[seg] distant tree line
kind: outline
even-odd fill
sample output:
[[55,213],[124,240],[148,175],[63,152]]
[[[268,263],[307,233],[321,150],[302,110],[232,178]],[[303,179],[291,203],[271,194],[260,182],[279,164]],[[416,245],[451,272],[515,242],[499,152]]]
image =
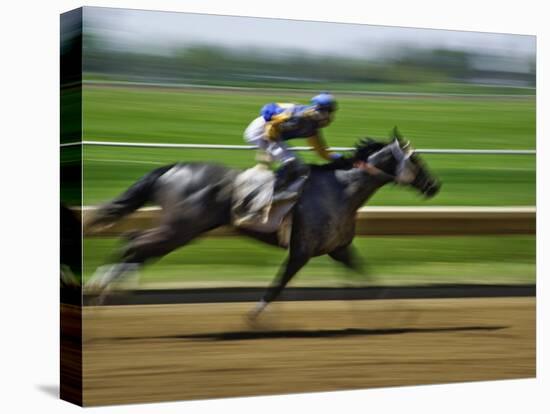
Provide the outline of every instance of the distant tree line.
[[535,66],[534,59],[528,62],[510,59],[512,65],[503,70],[496,64],[486,66],[475,64],[479,61],[486,61],[492,58],[465,51],[444,49],[410,49],[398,52],[393,56],[378,60],[314,55],[298,51],[277,51],[270,53],[254,49],[240,50],[209,45],[197,45],[175,49],[169,54],[158,54],[146,51],[137,52],[106,47],[104,42],[92,35],[86,35],[84,42],[84,73],[135,80],[179,82],[219,82],[236,83],[251,82],[266,83],[329,82],[412,83],[437,82],[464,82],[489,80],[493,83],[535,85]]

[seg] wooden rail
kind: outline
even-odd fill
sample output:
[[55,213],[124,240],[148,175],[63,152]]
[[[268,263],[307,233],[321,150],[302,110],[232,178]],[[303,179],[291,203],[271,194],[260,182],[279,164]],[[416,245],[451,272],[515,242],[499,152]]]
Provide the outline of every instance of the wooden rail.
[[[364,207],[358,211],[356,233],[359,236],[375,235],[384,236],[422,235],[426,236],[443,235],[493,235],[536,234],[536,207]],[[128,231],[153,227],[158,221],[160,209],[155,207],[140,209],[109,228],[87,235],[93,237],[116,236]],[[213,236],[234,236],[238,234],[236,230],[228,226],[211,231],[208,235]],[[84,223],[92,215],[95,207],[84,207],[83,212]]]

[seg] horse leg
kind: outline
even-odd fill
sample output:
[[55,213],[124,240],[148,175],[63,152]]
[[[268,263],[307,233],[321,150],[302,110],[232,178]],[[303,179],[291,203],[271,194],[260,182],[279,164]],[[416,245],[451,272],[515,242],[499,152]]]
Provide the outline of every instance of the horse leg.
[[[356,249],[350,244],[336,249],[328,254],[334,260],[342,264],[348,269],[355,273],[347,273],[353,286],[357,286],[358,282],[361,283],[367,282],[370,286],[376,279],[368,269],[368,264],[365,263],[357,253]],[[379,294],[381,298],[384,294],[383,289],[380,294]]]
[[99,291],[98,304],[104,303],[107,293],[107,289],[110,284],[121,279],[131,271],[136,271],[146,262],[163,257],[177,248],[185,245],[203,232],[201,231],[180,231],[177,226],[163,225],[158,227],[144,231],[131,238],[124,250],[120,262],[111,266],[108,271],[103,274],[96,287]]
[[347,245],[336,249],[329,253],[328,254],[331,258],[338,262],[342,264],[347,268],[359,274],[364,274],[364,267],[363,263],[359,259],[354,249],[351,245]]
[[260,301],[251,312],[249,316],[251,320],[255,319],[266,307],[271,302],[276,299],[283,289],[297,272],[309,261],[310,257],[303,254],[292,254],[292,251],[283,266],[282,266],[276,279],[272,285],[268,289]]

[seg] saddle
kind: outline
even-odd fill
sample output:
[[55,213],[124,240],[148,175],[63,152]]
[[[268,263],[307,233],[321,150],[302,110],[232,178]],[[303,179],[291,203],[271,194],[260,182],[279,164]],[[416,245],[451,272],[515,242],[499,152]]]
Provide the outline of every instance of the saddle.
[[279,245],[283,247],[288,247],[290,239],[292,220],[292,210],[303,188],[308,175],[301,175],[276,192],[274,190],[275,174],[264,165],[259,164],[254,167],[246,170],[238,175],[235,179],[231,210],[232,216],[232,222],[234,226],[265,233],[277,233]]

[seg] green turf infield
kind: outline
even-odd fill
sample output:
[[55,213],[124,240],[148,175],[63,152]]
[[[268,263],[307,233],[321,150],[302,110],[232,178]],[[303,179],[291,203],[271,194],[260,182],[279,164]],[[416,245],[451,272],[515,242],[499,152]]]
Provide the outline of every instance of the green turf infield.
[[[232,88],[263,89],[272,91],[276,95],[281,90],[302,90],[312,94],[322,91],[329,91],[334,93],[357,92],[379,94],[455,94],[462,95],[466,94],[475,95],[506,95],[511,96],[536,95],[536,88],[529,86],[513,86],[448,82],[398,83],[372,82],[328,82],[324,81],[312,82],[305,81],[295,82],[286,82],[282,81],[272,82],[248,79],[238,80],[234,79],[225,81],[221,80],[201,79],[195,86],[210,88],[221,88],[225,87]],[[117,85],[140,86],[123,77],[103,74],[85,73],[84,82],[88,85]],[[187,84],[192,85],[192,82]]]
[[[373,283],[402,285],[407,284],[442,283],[535,283],[535,236],[477,236],[473,237],[357,237],[354,244],[366,263],[368,274],[374,278]],[[284,250],[262,244],[248,238],[204,238],[174,252],[157,262],[145,268],[141,275],[141,283],[147,284],[186,283],[211,286],[240,284],[245,285],[265,284],[272,280],[286,254]],[[362,278],[346,271],[342,266],[326,257],[313,258],[295,279],[296,285],[332,285],[361,282]],[[97,266],[110,262],[120,243],[117,239],[85,239],[85,279],[89,278]]]
[[[335,122],[325,130],[326,139],[332,146],[350,146],[363,135],[385,138],[393,125],[398,125],[416,148],[535,149],[535,102],[533,98],[511,99],[450,98],[358,97],[343,96],[340,100],[340,107]],[[263,103],[274,100],[307,102],[308,94],[260,93],[184,90],[167,90],[86,86],[84,90],[84,140],[228,144],[243,144],[242,133]],[[535,157],[528,155],[515,156],[443,155],[424,155],[425,159],[435,174],[440,177],[444,185],[442,193],[428,205],[531,205],[535,203]],[[241,168],[254,165],[254,151],[93,147],[86,147],[84,154],[84,204],[96,204],[116,195],[141,176],[157,166],[176,161],[214,161]],[[427,203],[411,192],[396,188],[384,188],[372,201],[372,205],[423,205]],[[322,162],[313,153],[301,153],[307,161]],[[297,145],[306,145],[304,140],[294,140]]]
[[[386,137],[393,126],[398,125],[404,135],[411,139],[417,148],[535,148],[535,97],[517,98],[495,97],[491,98],[441,97],[383,97],[338,95],[339,108],[334,123],[324,130],[328,142],[335,146],[349,146],[362,136]],[[169,142],[223,144],[241,144],[243,131],[251,120],[258,115],[262,105],[268,102],[308,102],[311,92],[291,92],[280,91],[260,92],[131,88],[85,86],[83,96],[84,124],[84,140],[98,139],[141,142]]]

